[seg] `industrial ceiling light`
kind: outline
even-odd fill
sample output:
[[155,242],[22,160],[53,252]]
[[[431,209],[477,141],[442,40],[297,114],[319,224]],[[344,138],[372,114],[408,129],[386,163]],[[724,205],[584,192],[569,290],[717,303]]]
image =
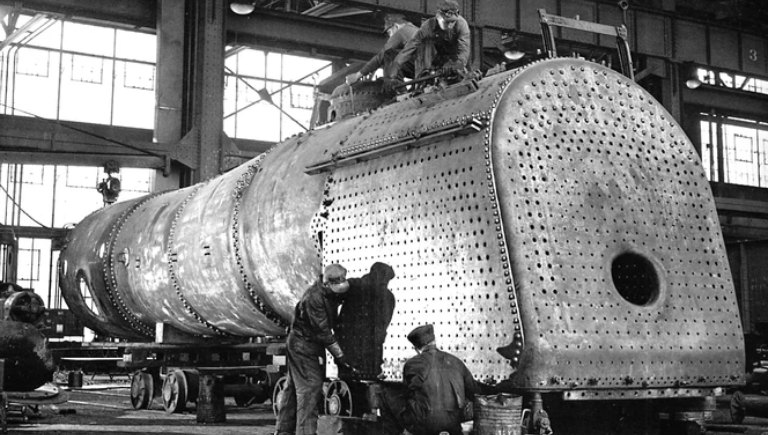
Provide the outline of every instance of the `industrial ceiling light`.
[[230,8],[235,14],[242,15],[248,15],[254,11],[256,4],[255,0],[250,2],[234,2],[230,3]]
[[683,63],[682,71],[685,82],[687,88],[691,89],[695,89],[702,85],[702,82],[699,76],[699,68],[694,64],[690,62]]
[[521,51],[514,47],[510,49],[503,52],[506,59],[513,61],[516,61],[521,59],[525,56],[525,52]]
[[518,36],[515,32],[508,34],[503,34],[501,43],[496,46],[503,54],[506,59],[512,61],[516,61],[521,59],[527,54],[520,50],[518,46]]

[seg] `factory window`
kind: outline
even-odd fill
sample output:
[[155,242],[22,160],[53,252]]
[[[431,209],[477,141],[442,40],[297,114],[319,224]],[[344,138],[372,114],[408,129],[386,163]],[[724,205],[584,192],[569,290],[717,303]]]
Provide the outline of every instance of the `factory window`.
[[83,188],[94,188],[98,183],[98,171],[93,168],[71,166],[66,168],[65,183],[66,187]]
[[152,65],[122,62],[123,78],[125,87],[150,91],[154,90],[155,67]]
[[[78,222],[93,211],[103,207],[103,199],[96,189],[96,184],[106,176],[102,168],[46,165],[27,165],[2,163],[0,167],[0,225],[36,228],[61,228]],[[35,288],[49,307],[56,308],[61,306],[62,302],[57,292],[56,263],[59,254],[52,250],[51,240],[42,238],[32,239],[19,238],[18,274],[20,285]],[[155,171],[151,169],[121,168],[119,175],[122,184],[119,200],[128,200],[149,194],[154,181]]]
[[40,257],[41,253],[39,249],[21,249],[20,247],[18,254],[18,266],[17,283],[26,288],[34,288],[33,282],[39,281],[40,275]]
[[699,80],[704,84],[732,89],[764,94],[768,94],[768,80],[736,73],[712,70],[700,68],[697,71]]
[[18,74],[30,76],[43,77],[48,77],[49,73],[49,68],[51,61],[51,53],[46,50],[29,49],[19,53],[16,59],[16,70]]
[[70,55],[71,71],[71,80],[79,82],[97,84],[102,84],[104,68],[104,60],[100,58],[86,56]]
[[331,74],[331,65],[330,61],[239,47],[227,49],[224,97],[224,130],[231,137],[276,142],[308,129],[314,105],[315,85]]
[[702,113],[700,122],[701,152],[702,163],[709,180],[728,183],[760,187],[768,187],[768,123],[742,118]]
[[150,129],[154,127],[154,76],[156,49],[156,37],[152,34],[74,22],[52,18],[21,15],[16,28],[33,23],[26,32],[20,32],[20,36],[5,41],[5,47],[0,53],[0,73],[9,79],[0,81],[0,94],[4,97],[0,113],[24,116],[34,116],[45,119],[73,121]]
[[753,143],[753,137],[746,136],[741,134],[735,133],[732,139],[733,139],[734,157],[736,161],[748,163],[753,163],[753,154],[754,150]]
[[292,108],[305,109],[311,110],[314,105],[314,95],[311,88],[303,87],[293,87],[290,92],[290,103]]
[[39,238],[22,238],[18,238],[17,275],[17,283],[25,288],[32,288],[42,297],[44,301],[47,301],[50,290],[49,286],[51,270],[50,255],[50,249],[51,241]]
[[42,185],[45,177],[45,168],[42,166],[24,165],[20,172],[9,172],[8,175],[10,181],[26,184],[35,185]]

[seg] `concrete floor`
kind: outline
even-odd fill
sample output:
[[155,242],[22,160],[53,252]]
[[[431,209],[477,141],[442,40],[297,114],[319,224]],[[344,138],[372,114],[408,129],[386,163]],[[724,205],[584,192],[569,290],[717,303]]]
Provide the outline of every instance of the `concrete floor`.
[[227,418],[226,423],[202,425],[196,422],[194,404],[190,404],[191,409],[185,412],[176,414],[168,414],[163,410],[161,401],[156,398],[150,410],[135,410],[131,407],[128,383],[124,387],[101,390],[74,390],[68,392],[69,400],[64,404],[39,406],[39,413],[30,415],[24,422],[19,413],[11,412],[9,416],[8,434],[60,434],[65,435],[105,434],[116,435],[128,434],[201,435],[225,434],[240,435],[265,435],[273,433],[275,420],[269,403],[240,408],[229,398],[225,401]]
[[[62,434],[70,435],[103,434],[117,435],[128,434],[203,435],[223,434],[232,435],[267,435],[273,433],[275,421],[270,403],[254,405],[247,408],[238,408],[230,397],[225,401],[227,418],[226,423],[205,425],[197,423],[194,405],[190,404],[190,410],[177,414],[164,413],[161,402],[156,398],[150,410],[134,410],[129,401],[129,382],[109,380],[111,388],[105,389],[68,391],[69,401],[63,404],[38,406],[38,412],[23,420],[18,412],[10,412],[8,434]],[[747,417],[742,425],[731,425],[727,406],[727,397],[718,399],[718,408],[712,428],[705,433],[728,435],[733,434],[768,435],[768,418]],[[85,388],[99,388],[99,380],[91,380]],[[568,435],[562,431],[556,431],[557,435]]]

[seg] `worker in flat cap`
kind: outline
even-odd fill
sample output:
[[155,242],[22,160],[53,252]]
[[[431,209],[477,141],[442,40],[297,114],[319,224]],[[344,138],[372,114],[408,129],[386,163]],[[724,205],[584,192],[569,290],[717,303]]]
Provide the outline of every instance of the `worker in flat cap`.
[[383,48],[362,67],[358,72],[350,74],[346,78],[346,83],[350,85],[358,81],[362,77],[371,74],[381,67],[383,70],[383,79],[397,79],[402,80],[403,77],[413,78],[413,64],[409,63],[400,69],[394,67],[393,62],[398,53],[404,48],[406,44],[416,33],[418,29],[415,25],[408,21],[404,15],[400,13],[387,13],[384,18],[384,31],[389,37]]
[[344,295],[349,289],[345,268],[337,264],[331,264],[325,268],[322,278],[307,289],[295,308],[294,317],[287,340],[287,381],[278,412],[276,434],[315,435],[317,430],[318,406],[322,400],[322,388],[325,377],[324,357],[326,348],[331,354],[337,365],[355,374],[356,370],[348,364],[334,334],[334,327],[338,310]]
[[414,65],[416,78],[422,76],[427,70],[439,70],[445,73],[459,73],[465,70],[469,60],[470,50],[470,32],[469,27],[465,19],[459,15],[459,6],[457,0],[443,0],[439,2],[435,16],[425,21],[417,32],[399,53],[393,63],[395,68],[402,71],[411,61]]
[[[408,340],[412,343],[418,354],[406,361],[403,370],[403,381],[407,388],[404,399],[393,396],[385,397],[386,407],[383,412],[384,426],[387,433],[395,433],[403,427],[415,435],[437,435],[443,432],[453,435],[462,435],[461,423],[464,419],[464,408],[479,392],[479,386],[463,362],[458,358],[437,348],[433,325],[427,324],[416,328],[407,335]],[[391,424],[394,420],[401,427]]]

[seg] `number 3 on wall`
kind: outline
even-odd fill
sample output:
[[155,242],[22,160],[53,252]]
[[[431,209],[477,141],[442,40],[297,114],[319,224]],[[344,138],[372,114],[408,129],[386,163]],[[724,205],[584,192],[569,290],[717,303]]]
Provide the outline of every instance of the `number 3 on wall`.
[[749,49],[748,52],[748,58],[750,61],[757,62],[758,60],[758,51],[755,49]]

